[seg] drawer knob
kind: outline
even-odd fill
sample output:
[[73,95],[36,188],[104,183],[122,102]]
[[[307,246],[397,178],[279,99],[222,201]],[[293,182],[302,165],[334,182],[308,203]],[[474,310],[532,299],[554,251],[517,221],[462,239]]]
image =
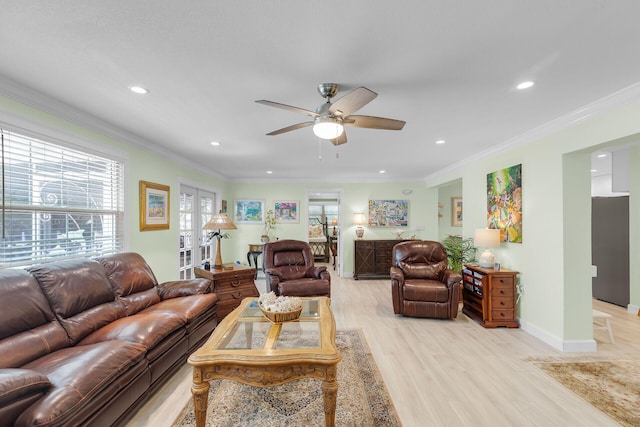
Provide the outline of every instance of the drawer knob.
[[235,299],[240,299],[242,294],[241,292],[234,292],[236,293],[231,293],[231,296]]
[[235,281],[233,281],[231,282],[231,286],[236,287],[240,285],[241,281],[239,280]]
[[504,301],[500,301],[500,305],[504,306],[505,305]]

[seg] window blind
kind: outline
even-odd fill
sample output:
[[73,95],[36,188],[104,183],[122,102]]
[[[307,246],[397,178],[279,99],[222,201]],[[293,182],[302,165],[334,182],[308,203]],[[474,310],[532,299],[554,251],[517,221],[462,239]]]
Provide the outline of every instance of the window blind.
[[0,224],[2,231],[0,247],[0,268],[25,265],[67,258],[90,257],[121,252],[123,245],[123,192],[123,162],[69,148],[4,130],[0,130],[2,138],[2,159],[1,168],[2,192]]

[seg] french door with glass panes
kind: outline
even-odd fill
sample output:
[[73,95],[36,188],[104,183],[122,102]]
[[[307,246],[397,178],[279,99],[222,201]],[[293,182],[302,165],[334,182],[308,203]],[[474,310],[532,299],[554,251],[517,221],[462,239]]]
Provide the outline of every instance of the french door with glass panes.
[[189,279],[193,277],[193,267],[202,265],[208,261],[213,264],[212,244],[207,237],[208,232],[202,228],[216,212],[216,194],[181,184],[179,214],[180,229],[179,246],[179,279]]

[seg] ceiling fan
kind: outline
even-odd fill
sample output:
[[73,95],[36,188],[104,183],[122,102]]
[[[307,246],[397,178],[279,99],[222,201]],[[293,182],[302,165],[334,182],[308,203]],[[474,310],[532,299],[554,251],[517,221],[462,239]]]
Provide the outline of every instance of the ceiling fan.
[[334,83],[325,83],[318,85],[317,89],[321,96],[326,99],[326,103],[322,104],[314,111],[266,100],[258,100],[254,102],[303,114],[310,116],[313,120],[296,124],[270,132],[266,135],[277,135],[305,127],[313,125],[314,134],[320,138],[329,140],[336,146],[346,143],[347,139],[343,126],[389,130],[401,130],[405,124],[404,121],[373,116],[355,115],[351,114],[360,109],[377,97],[376,93],[364,87],[358,87],[332,103],[331,99],[339,92],[339,85]]

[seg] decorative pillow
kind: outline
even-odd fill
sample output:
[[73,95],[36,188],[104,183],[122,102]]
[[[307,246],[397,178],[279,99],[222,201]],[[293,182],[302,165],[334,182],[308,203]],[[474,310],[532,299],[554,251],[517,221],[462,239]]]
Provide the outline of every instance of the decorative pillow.
[[318,224],[314,225],[309,225],[309,237],[313,238],[322,237],[323,235],[322,225],[321,224]]

